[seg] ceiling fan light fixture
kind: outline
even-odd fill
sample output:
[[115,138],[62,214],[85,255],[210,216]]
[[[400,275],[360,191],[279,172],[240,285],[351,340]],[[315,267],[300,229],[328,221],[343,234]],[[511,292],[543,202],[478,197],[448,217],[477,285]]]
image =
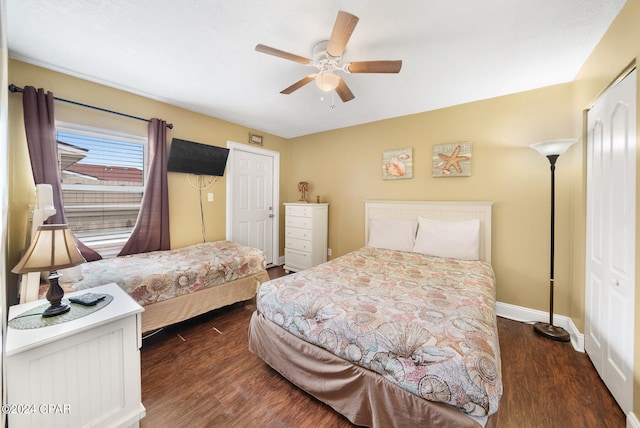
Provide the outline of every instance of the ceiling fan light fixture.
[[329,71],[324,71],[316,74],[315,80],[316,84],[322,91],[329,92],[335,90],[339,83],[339,77],[335,74]]
[[255,51],[271,55],[313,67],[317,72],[309,74],[283,90],[279,93],[290,94],[315,80],[316,84],[321,91],[326,92],[335,91],[344,103],[354,99],[354,95],[342,77],[335,72],[352,73],[399,73],[402,66],[402,60],[357,61],[342,66],[342,61],[346,46],[354,30],[359,18],[345,11],[339,11],[329,40],[321,40],[314,45],[312,51],[312,58],[307,58],[261,44],[256,45]]

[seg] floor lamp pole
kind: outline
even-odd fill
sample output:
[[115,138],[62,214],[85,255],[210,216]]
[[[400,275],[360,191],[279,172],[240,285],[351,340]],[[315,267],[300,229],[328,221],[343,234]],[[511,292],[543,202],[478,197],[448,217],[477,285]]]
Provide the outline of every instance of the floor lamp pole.
[[546,337],[557,341],[566,342],[570,341],[570,335],[566,330],[553,324],[554,302],[554,250],[555,228],[555,165],[556,161],[559,156],[557,153],[552,155],[546,155],[550,162],[551,176],[551,210],[550,233],[550,305],[549,323],[540,322],[534,323],[534,331],[539,334]]

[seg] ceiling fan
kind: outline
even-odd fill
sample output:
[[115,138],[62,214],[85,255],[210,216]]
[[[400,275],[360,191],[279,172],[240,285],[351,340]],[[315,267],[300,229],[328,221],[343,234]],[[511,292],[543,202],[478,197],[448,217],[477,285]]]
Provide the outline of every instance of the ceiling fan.
[[360,18],[346,12],[339,11],[329,40],[325,40],[318,43],[313,47],[311,59],[290,53],[261,44],[255,46],[256,51],[315,67],[317,72],[308,75],[281,91],[282,94],[289,94],[299,89],[314,80],[320,89],[327,92],[335,90],[344,103],[356,98],[353,94],[341,76],[335,73],[339,71],[347,73],[399,73],[402,66],[402,60],[359,61],[342,65],[341,60],[346,46]]

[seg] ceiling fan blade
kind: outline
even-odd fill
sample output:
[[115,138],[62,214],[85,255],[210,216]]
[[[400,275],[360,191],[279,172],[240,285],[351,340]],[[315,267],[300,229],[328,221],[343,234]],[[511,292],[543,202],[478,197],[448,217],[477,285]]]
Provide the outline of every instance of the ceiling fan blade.
[[275,56],[303,64],[310,64],[311,60],[307,58],[290,53],[274,48],[265,45],[259,44],[255,47],[255,51]]
[[339,11],[327,47],[327,53],[334,58],[341,57],[350,38],[359,20],[359,18],[349,13],[343,11]]
[[289,94],[299,89],[310,82],[314,80],[315,76],[316,75],[312,74],[301,79],[290,86],[286,88],[279,93],[284,94]]
[[370,61],[352,62],[346,66],[346,70],[352,73],[399,73],[401,69],[402,65],[402,60],[384,60],[380,61]]
[[340,77],[339,80],[338,85],[335,89],[339,96],[343,102],[347,102],[355,98],[355,97],[349,88],[344,80]]

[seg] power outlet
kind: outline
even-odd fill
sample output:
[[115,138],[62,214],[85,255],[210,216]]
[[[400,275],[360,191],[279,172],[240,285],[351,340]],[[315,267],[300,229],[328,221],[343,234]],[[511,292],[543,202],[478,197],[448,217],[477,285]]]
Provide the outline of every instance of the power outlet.
[[332,256],[332,249],[330,248],[327,249],[327,254],[328,256]]

